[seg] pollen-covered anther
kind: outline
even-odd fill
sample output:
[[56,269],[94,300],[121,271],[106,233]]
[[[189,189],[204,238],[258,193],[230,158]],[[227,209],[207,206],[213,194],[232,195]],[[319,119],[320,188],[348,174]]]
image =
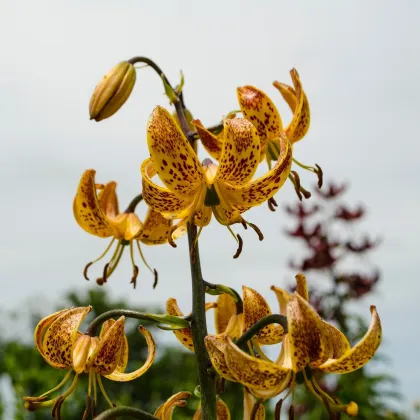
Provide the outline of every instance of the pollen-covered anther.
[[278,205],[274,198],[272,196],[271,198],[267,200],[267,204],[270,211],[275,212]]
[[155,289],[158,283],[158,271],[155,269],[153,270],[154,274],[154,278],[153,289]]
[[139,273],[139,269],[137,265],[134,265],[133,268],[133,273],[132,278],[130,282],[130,284],[134,284],[133,285],[134,290],[136,287],[136,281]]
[[248,225],[257,233],[259,241],[262,241],[264,239],[264,235],[263,234],[259,228],[259,227],[252,223],[248,222],[245,223]]
[[236,259],[241,255],[243,247],[243,241],[240,235],[238,234],[236,234],[236,235],[238,242],[238,247],[236,252],[233,257],[235,259]]
[[89,281],[88,272],[88,270],[93,263],[94,262],[91,262],[87,263],[83,271],[84,278],[88,281]]
[[297,194],[300,201],[302,201],[302,196],[303,196],[307,199],[311,198],[311,193],[304,188],[302,186],[300,182],[300,178],[297,172],[295,171],[290,171],[289,178],[292,182],[294,186],[296,193]]

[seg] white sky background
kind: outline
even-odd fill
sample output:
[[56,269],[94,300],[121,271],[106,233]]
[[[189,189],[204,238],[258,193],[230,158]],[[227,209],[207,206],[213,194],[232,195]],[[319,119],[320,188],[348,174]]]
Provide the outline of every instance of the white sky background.
[[[206,124],[218,123],[222,115],[237,107],[235,87],[246,84],[256,85],[276,99],[286,125],[291,115],[270,82],[276,79],[290,84],[288,71],[296,66],[311,104],[312,120],[308,136],[296,148],[297,157],[304,162],[321,164],[328,179],[351,181],[348,203],[366,202],[370,213],[360,232],[376,233],[385,240],[370,260],[382,268],[383,277],[378,292],[360,305],[367,318],[370,304],[376,304],[382,319],[385,339],[381,350],[391,357],[390,371],[399,377],[408,404],[419,396],[418,329],[420,285],[417,276],[420,224],[417,127],[420,65],[417,42],[420,36],[418,21],[420,5],[413,1],[260,1],[170,1],[164,2],[92,0],[88,1],[2,0],[0,7],[1,62],[0,71],[1,146],[0,163],[2,186],[0,261],[0,307],[4,310],[30,305],[47,314],[55,300],[69,289],[90,287],[81,274],[84,264],[99,255],[108,242],[82,232],[72,217],[72,201],[81,173],[88,168],[97,169],[97,182],[118,181],[122,208],[141,188],[139,165],[148,155],[145,138],[146,121],[155,104],[167,105],[158,76],[150,69],[140,70],[133,95],[117,116],[97,124],[88,120],[88,102],[94,86],[115,63],[139,54],[155,59],[175,85],[181,68],[186,76],[185,98],[192,113]],[[248,218],[259,225],[267,238],[260,244],[252,232],[244,232],[245,248],[240,260],[231,259],[236,247],[227,230],[213,222],[201,236],[202,265],[207,281],[223,282],[239,289],[241,284],[256,287],[275,305],[269,286],[274,283],[281,286],[291,282],[294,274],[285,267],[297,245],[280,234],[290,220],[282,211],[270,214],[265,206],[251,212]],[[175,250],[168,246],[145,249],[151,263],[160,273],[159,289],[152,291],[152,277],[141,264],[137,290],[131,290],[129,259],[125,259],[105,287],[134,304],[163,304],[168,296],[176,297],[186,312],[190,306],[189,272],[186,237]],[[296,201],[289,184],[275,196],[280,205]],[[310,174],[304,176],[307,185],[315,182]]]

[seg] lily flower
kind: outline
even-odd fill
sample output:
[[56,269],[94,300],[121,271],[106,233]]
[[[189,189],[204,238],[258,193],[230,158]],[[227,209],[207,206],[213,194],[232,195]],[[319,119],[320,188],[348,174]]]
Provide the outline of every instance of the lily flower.
[[[308,100],[296,69],[292,69],[290,73],[294,87],[276,81],[272,84],[277,88],[291,109],[293,116],[287,127],[283,128],[282,120],[277,108],[274,103],[265,92],[253,86],[247,85],[237,89],[238,100],[243,116],[255,126],[261,141],[261,161],[265,157],[270,169],[273,161],[277,161],[279,157],[281,138],[285,135],[293,145],[304,137],[309,130],[310,122],[310,109]],[[223,139],[218,135],[214,135],[203,126],[199,120],[192,121],[205,148],[215,159],[219,159],[223,146]],[[289,178],[293,183],[300,199],[304,196],[309,199],[310,195],[300,184],[300,178],[296,171],[291,171]],[[318,164],[314,167],[305,165],[293,158],[293,162],[298,166],[317,174],[318,178],[318,186],[322,187],[322,171]]]
[[184,233],[184,229],[171,228],[172,222],[164,218],[158,213],[149,208],[144,224],[133,211],[142,197],[136,197],[126,211],[120,213],[116,191],[116,182],[112,181],[104,185],[95,183],[95,170],[89,169],[84,172],[81,178],[73,205],[74,216],[79,226],[89,233],[104,238],[113,237],[105,251],[100,257],[86,265],[84,275],[88,281],[87,271],[90,266],[104,257],[116,241],[117,245],[109,262],[105,265],[102,278],[97,279],[98,284],[105,283],[117,266],[127,245],[129,245],[133,272],[131,283],[136,287],[136,281],[139,270],[134,260],[134,245],[136,245],[139,253],[145,265],[155,275],[155,286],[157,281],[157,271],[151,269],[144,257],[139,242],[149,245],[165,244],[170,233],[172,241]]
[[[254,126],[246,120],[239,118],[224,120],[224,141],[218,167],[209,158],[200,163],[195,152],[169,112],[158,105],[149,118],[147,129],[148,144],[150,157],[144,161],[141,168],[143,184],[143,195],[146,202],[151,208],[167,219],[181,219],[185,222],[191,222],[201,228],[208,225],[213,213],[218,222],[228,227],[235,223],[245,223],[254,227],[243,219],[241,214],[252,207],[260,205],[274,195],[283,185],[289,174],[292,156],[289,142],[285,135],[281,136],[279,141],[280,147],[279,157],[273,169],[258,179],[252,180],[260,160],[260,139]],[[157,185],[152,179],[156,171],[164,186]]]
[[297,383],[304,382],[307,388],[325,405],[329,412],[345,412],[349,415],[357,416],[357,403],[341,404],[327,394],[317,383],[311,372],[337,373],[338,374],[349,373],[362,367],[372,358],[380,344],[382,335],[381,324],[375,307],[371,306],[372,320],[368,330],[359,343],[352,347],[345,336],[337,328],[322,320],[308,302],[308,292],[305,277],[300,274],[296,276],[297,284],[296,293],[290,294],[284,290],[273,286],[272,290],[276,293],[280,306],[280,312],[287,317],[288,331],[283,340],[281,353],[276,361],[265,360],[247,354],[237,347],[227,334],[220,336],[207,336],[205,340],[209,355],[215,369],[224,378],[238,382],[247,387],[258,398],[271,398],[289,389],[283,400],[291,393],[293,394]]
[[[86,334],[82,334],[78,329],[87,314],[91,311],[91,306],[61,310],[42,319],[38,324],[35,330],[34,337],[37,349],[46,362],[56,369],[67,369],[68,371],[64,378],[57,386],[37,397],[24,397],[25,403],[25,408],[31,411],[41,408],[52,407],[52,418],[60,418],[61,405],[75,391],[79,376],[84,373],[89,374],[89,383],[85,416],[87,416],[93,403],[93,411],[95,411],[97,399],[97,384],[110,407],[114,407],[106,393],[102,383],[101,376],[114,381],[124,382],[133,380],[144,374],[151,366],[154,360],[156,349],[153,338],[148,330],[142,326],[139,326],[139,332],[145,337],[148,348],[148,356],[143,366],[131,373],[125,373],[128,360],[128,346],[127,339],[124,333],[124,316],[116,320],[111,319],[103,323],[99,337],[92,337]],[[61,389],[70,379],[74,372],[73,380],[69,388],[57,397],[48,400],[48,395]]]

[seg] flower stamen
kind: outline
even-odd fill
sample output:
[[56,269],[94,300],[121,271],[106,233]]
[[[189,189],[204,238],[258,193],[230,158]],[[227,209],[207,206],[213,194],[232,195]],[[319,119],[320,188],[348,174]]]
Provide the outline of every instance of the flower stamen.
[[297,159],[293,158],[292,157],[293,162],[299,166],[304,169],[312,172],[316,174],[318,178],[318,187],[321,188],[323,184],[323,172],[321,167],[317,164],[316,163],[314,167],[312,166],[306,165],[298,161]]
[[103,258],[108,252],[113,244],[115,240],[115,238],[113,238],[103,253],[96,259],[92,261],[87,264],[86,265],[83,272],[84,278],[89,281],[88,274],[87,276],[89,267],[97,262]]
[[107,401],[111,408],[114,406],[107,394],[104,388],[101,378],[100,374],[96,374],[98,383],[103,396],[104,396],[105,400]]
[[307,199],[311,198],[311,193],[301,186],[300,182],[300,178],[297,172],[295,171],[290,171],[290,173],[288,176],[289,180],[290,179],[294,186],[296,193],[297,194],[300,201],[302,201],[302,195]]

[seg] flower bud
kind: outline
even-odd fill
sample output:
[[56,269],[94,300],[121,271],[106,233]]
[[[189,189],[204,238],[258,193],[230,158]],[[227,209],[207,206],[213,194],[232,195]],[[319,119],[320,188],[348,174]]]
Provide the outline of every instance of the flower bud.
[[89,107],[90,119],[94,119],[96,121],[100,121],[111,116],[119,110],[129,97],[136,81],[136,71],[133,65],[127,61],[123,61],[115,66],[112,70],[107,73],[102,80],[96,87],[91,98]]

